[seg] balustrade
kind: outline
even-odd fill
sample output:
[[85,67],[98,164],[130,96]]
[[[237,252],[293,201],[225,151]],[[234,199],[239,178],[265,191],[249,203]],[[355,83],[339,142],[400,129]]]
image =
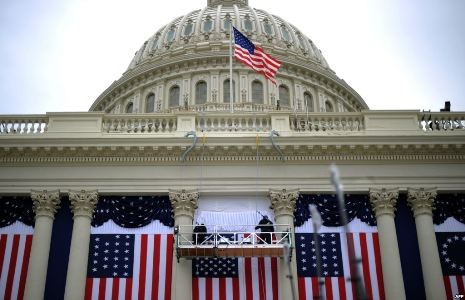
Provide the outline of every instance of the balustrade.
[[196,130],[204,132],[204,131],[211,132],[265,132],[271,130],[271,120],[270,116],[264,114],[262,115],[203,115],[197,116],[196,121]]
[[16,115],[12,115],[10,116],[0,116],[0,135],[7,134],[41,134],[47,132],[48,122],[48,117],[44,115],[36,115],[32,116],[28,115],[24,115],[20,116]]
[[442,131],[465,130],[465,113],[461,112],[460,113],[448,112],[420,112],[419,115],[419,127],[424,131]]
[[290,116],[290,127],[292,131],[311,132],[340,131],[361,131],[365,129],[364,126],[363,115],[359,113],[331,114],[315,114],[295,114]]
[[103,118],[102,127],[103,132],[110,133],[138,133],[145,134],[152,133],[166,133],[175,132],[177,129],[177,118],[173,115],[108,115]]

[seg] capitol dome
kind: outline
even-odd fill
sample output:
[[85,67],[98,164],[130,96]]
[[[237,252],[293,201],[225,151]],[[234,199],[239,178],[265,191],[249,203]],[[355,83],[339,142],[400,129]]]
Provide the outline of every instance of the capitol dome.
[[91,106],[90,111],[103,111],[109,113],[148,113],[187,110],[203,112],[229,110],[229,55],[230,23],[245,35],[254,43],[261,46],[265,52],[283,62],[276,76],[277,85],[267,82],[264,77],[236,61],[233,68],[234,108],[238,111],[275,111],[279,102],[279,109],[310,112],[330,112],[359,111],[369,108],[364,101],[344,80],[340,79],[330,67],[321,52],[305,34],[286,20],[262,10],[250,7],[247,0],[209,0],[206,7],[176,18],[158,30],[145,42],[135,54],[124,74],[100,95]]

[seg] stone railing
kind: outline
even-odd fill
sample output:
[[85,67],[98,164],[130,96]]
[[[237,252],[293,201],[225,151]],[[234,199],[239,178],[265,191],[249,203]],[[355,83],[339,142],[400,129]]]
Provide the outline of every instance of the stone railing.
[[169,115],[149,114],[151,115],[133,114],[127,114],[123,115],[105,115],[102,120],[102,131],[106,133],[147,133],[145,134],[154,133],[169,133],[177,131],[177,118],[174,114]]
[[24,135],[33,134],[37,134],[46,133],[48,126],[48,116],[44,115],[8,115],[4,116],[0,116],[0,135],[13,134],[19,134]]
[[465,130],[465,112],[421,112],[418,117],[419,121],[419,127],[424,131],[429,132],[438,131],[442,131]]
[[290,128],[292,131],[305,132],[314,132],[337,131],[361,131],[365,129],[364,120],[364,115],[361,113],[347,113],[327,114],[323,113],[315,114],[316,113],[307,114],[297,113],[299,114],[290,115]]
[[288,111],[254,112],[242,112],[238,111],[233,114],[225,112],[206,112],[180,111],[167,114],[158,113],[146,114],[106,114],[98,112],[60,113],[48,113],[44,115],[12,115],[0,116],[0,138],[27,136],[45,136],[59,135],[64,138],[75,133],[86,134],[93,134],[97,137],[102,135],[119,135],[123,134],[184,136],[188,131],[207,132],[213,134],[236,133],[264,133],[275,130],[283,136],[320,135],[384,135],[388,136],[397,135],[449,134],[454,135],[461,134],[465,135],[465,112],[440,112],[434,113],[414,111],[374,111],[327,113],[296,113]]
[[196,115],[196,130],[204,132],[265,132],[271,130],[271,117],[267,114],[226,114],[218,115]]
[[[209,102],[204,104],[190,105],[187,108],[183,106],[173,107],[166,111],[167,113],[182,112],[188,112],[186,111],[195,112],[220,112],[227,113],[231,111],[231,106],[227,103],[215,103]],[[244,103],[235,103],[233,107],[234,112],[269,112],[278,111],[276,106],[267,104],[260,104],[249,102]],[[279,111],[291,111],[291,106],[282,106]]]

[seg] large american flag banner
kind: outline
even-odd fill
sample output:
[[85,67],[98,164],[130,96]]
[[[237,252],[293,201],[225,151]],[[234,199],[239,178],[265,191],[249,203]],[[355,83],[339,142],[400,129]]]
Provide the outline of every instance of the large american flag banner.
[[85,295],[85,299],[171,299],[172,262],[173,254],[173,234],[92,234],[89,248],[88,273]]
[[454,299],[454,296],[460,294],[465,296],[465,232],[437,232],[436,235],[444,280],[446,292],[448,299]]
[[275,76],[282,63],[270,55],[266,54],[261,47],[256,46],[245,36],[239,31],[233,27],[235,46],[234,56],[240,61],[254,70],[262,74],[271,81],[276,84]]
[[192,260],[192,300],[198,300],[278,300],[278,258],[264,257],[258,258],[200,258]]
[[[368,299],[385,299],[378,234],[377,232],[357,232],[349,233],[345,239],[342,232],[334,228],[326,227],[323,233],[319,233],[319,239],[322,267],[322,279],[324,282],[322,289],[325,299],[354,299],[356,285],[347,279],[353,277],[349,264],[349,251],[353,251],[356,257],[361,258],[362,262],[359,268],[364,282],[366,292]],[[299,300],[305,300],[314,299],[319,296],[315,244],[312,233],[296,233],[295,241],[296,243],[296,254],[298,273],[298,278]]]
[[10,300],[11,299],[23,299],[28,266],[32,242],[32,234],[0,234],[0,265],[1,269],[0,278],[0,299]]

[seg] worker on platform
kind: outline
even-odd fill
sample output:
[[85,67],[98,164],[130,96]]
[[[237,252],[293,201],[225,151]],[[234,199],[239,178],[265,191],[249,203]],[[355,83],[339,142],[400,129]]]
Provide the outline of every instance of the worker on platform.
[[261,244],[271,244],[272,240],[272,233],[274,232],[274,228],[273,224],[266,215],[262,216],[262,218],[259,223],[255,228],[256,230],[260,230],[259,239],[258,243]]
[[205,241],[207,234],[207,230],[206,226],[202,223],[200,224],[196,223],[196,225],[193,230],[193,236],[194,244],[197,245],[201,244]]

